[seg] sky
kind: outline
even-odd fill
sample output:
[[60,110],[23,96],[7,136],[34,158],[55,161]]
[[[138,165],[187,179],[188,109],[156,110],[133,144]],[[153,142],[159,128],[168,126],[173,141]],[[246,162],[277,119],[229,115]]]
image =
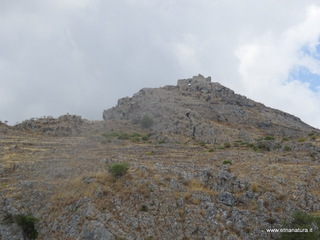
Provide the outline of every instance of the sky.
[[178,79],[190,78],[199,74],[212,77],[212,82],[218,82],[240,94],[269,106],[295,115],[305,122],[320,129],[320,4],[318,0],[266,0],[262,1],[250,0],[81,0],[0,0],[0,120],[15,124],[26,119],[47,116],[57,117],[66,113],[80,115],[84,118],[92,120],[102,120],[102,111],[116,105],[119,98],[130,96],[145,87],[161,87],[167,85],[175,85]]

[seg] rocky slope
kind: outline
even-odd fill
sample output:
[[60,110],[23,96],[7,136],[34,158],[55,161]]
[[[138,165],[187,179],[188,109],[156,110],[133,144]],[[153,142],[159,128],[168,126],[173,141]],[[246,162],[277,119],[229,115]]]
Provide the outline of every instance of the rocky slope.
[[[104,112],[105,121],[88,121],[78,116],[68,115],[55,119],[51,117],[27,120],[15,126],[0,124],[0,239],[5,240],[30,238],[30,224],[28,229],[17,220],[19,216],[35,217],[34,229],[38,234],[37,239],[87,240],[154,239],[162,240],[175,239],[181,240],[192,239],[280,239],[282,234],[266,232],[267,228],[283,228],[283,221],[291,221],[296,210],[302,210],[316,217],[320,215],[320,131],[305,124],[295,117],[235,94],[230,90],[199,75],[193,78],[179,81],[177,86],[169,86],[158,89],[144,89],[130,98],[121,99],[116,107]],[[122,176],[115,176],[107,170],[115,163],[129,163],[129,170]],[[140,124],[145,114],[154,120],[152,125]],[[320,224],[314,221],[310,226],[317,233]],[[304,235],[309,240],[312,235]]]
[[137,124],[146,114],[154,119],[155,124],[151,127],[155,132],[163,131],[174,134],[182,134],[207,143],[217,143],[229,141],[231,139],[237,139],[247,141],[252,140],[259,135],[264,134],[269,134],[287,137],[297,137],[314,131],[319,133],[319,130],[313,128],[302,122],[299,118],[284,112],[267,107],[260,103],[255,102],[243,96],[236,94],[231,90],[217,83],[211,82],[211,77],[205,78],[201,75],[188,79],[178,80],[177,86],[167,86],[162,88],[150,89],[142,89],[131,98],[127,97],[119,100],[117,106],[111,109],[104,111],[103,116],[104,120],[116,120],[118,119],[129,120]]

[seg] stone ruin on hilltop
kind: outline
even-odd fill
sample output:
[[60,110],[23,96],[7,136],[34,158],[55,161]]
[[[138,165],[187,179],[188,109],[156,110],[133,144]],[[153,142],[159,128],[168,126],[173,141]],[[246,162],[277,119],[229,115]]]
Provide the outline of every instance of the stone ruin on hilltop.
[[188,90],[190,89],[195,90],[199,90],[199,88],[211,88],[211,78],[210,76],[206,78],[200,74],[197,76],[192,77],[194,78],[185,79],[181,79],[177,81],[177,86],[182,90]]
[[181,79],[177,81],[177,88],[178,86],[179,90],[188,91],[197,91],[208,92],[211,90],[219,90],[224,89],[229,91],[227,92],[235,93],[231,90],[226,88],[219,83],[217,82],[211,82],[211,76],[208,76],[207,78],[200,74],[197,76],[195,76],[191,78],[185,79]]

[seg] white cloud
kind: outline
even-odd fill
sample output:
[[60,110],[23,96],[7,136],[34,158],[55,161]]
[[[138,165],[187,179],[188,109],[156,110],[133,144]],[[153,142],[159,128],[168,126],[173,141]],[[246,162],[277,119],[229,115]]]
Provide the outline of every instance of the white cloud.
[[284,110],[299,116],[312,125],[319,126],[320,118],[320,96],[308,88],[308,84],[297,81],[290,81],[289,76],[291,69],[298,65],[306,67],[315,73],[318,73],[319,60],[311,57],[305,54],[301,54],[301,49],[306,46],[311,49],[319,44],[320,28],[320,8],[314,6],[307,8],[304,21],[294,26],[292,26],[280,34],[275,34],[271,32],[258,37],[249,43],[239,47],[236,52],[239,62],[239,67],[240,81],[244,90],[251,98],[256,99],[270,106]]
[[190,35],[188,35],[183,38],[181,42],[175,43],[173,44],[174,50],[175,53],[181,66],[185,68],[189,67],[193,67],[194,68],[198,67],[199,56],[201,53],[201,48],[200,43],[196,40],[194,36]]
[[[158,87],[170,84],[176,84],[177,79],[191,77],[198,74],[211,75],[214,81],[218,81],[240,93],[271,106],[296,114],[304,120],[320,127],[317,119],[320,115],[318,94],[309,90],[306,83],[287,81],[289,72],[296,66],[306,66],[312,73],[319,73],[319,61],[311,56],[317,54],[315,46],[319,39],[319,4],[317,0],[300,1],[290,0],[277,1],[269,0],[258,2],[254,0],[237,1],[233,0],[186,0],[182,1],[166,0],[161,1],[131,0],[112,0],[108,1],[94,0],[17,0],[1,2],[0,10],[0,120],[7,119],[12,123],[32,117],[47,115],[56,116],[67,112],[78,114],[90,119],[101,119],[102,110],[116,104],[118,98],[131,95],[144,87]],[[308,49],[309,55],[302,49]]]

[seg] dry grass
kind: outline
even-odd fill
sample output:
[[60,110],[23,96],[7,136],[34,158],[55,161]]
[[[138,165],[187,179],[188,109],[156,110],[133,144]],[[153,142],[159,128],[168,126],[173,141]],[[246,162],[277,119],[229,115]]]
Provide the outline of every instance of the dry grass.
[[[247,148],[237,148],[231,147],[226,150],[208,151],[195,142],[191,141],[187,144],[168,144],[123,142],[106,144],[101,144],[101,133],[117,129],[120,132],[134,132],[145,131],[136,126],[130,125],[126,126],[120,123],[105,122],[101,124],[95,123],[90,127],[85,128],[80,136],[60,137],[51,137],[30,133],[19,136],[10,136],[0,139],[2,150],[0,154],[0,164],[5,169],[0,178],[0,191],[1,197],[10,197],[26,204],[30,201],[30,189],[20,187],[19,180],[36,182],[35,188],[44,194],[41,205],[33,207],[47,217],[47,222],[53,221],[60,216],[67,216],[71,214],[68,207],[74,205],[83,198],[89,197],[98,210],[108,209],[111,213],[114,209],[113,200],[118,197],[125,201],[132,202],[137,210],[151,198],[152,194],[150,186],[154,182],[162,192],[157,194],[167,194],[167,201],[176,201],[180,198],[191,206],[200,204],[200,199],[196,197],[198,192],[207,194],[214,200],[219,193],[212,190],[196,177],[187,180],[182,177],[181,172],[198,172],[205,168],[209,168],[216,173],[220,170],[222,161],[227,158],[233,161],[231,173],[251,184],[248,188],[256,193],[262,193],[269,192],[277,196],[277,201],[286,201],[288,196],[297,191],[297,184],[310,186],[308,191],[320,199],[319,184],[313,181],[318,175],[320,171],[319,162],[303,159],[310,159],[305,152],[281,152],[257,153]],[[117,179],[107,172],[107,165],[103,159],[112,159],[112,161],[129,162],[131,166],[127,174]],[[245,207],[254,213],[259,207],[254,201],[250,201]],[[181,189],[173,189],[169,187],[173,179],[181,185]],[[185,217],[185,210],[181,208],[177,210],[182,222]],[[151,156],[146,156],[145,152],[154,152]],[[50,206],[43,213],[42,206]],[[149,210],[154,209],[148,206]],[[182,142],[187,140],[182,138]]]
[[210,194],[215,193],[206,186],[204,186],[204,185],[199,179],[193,178],[192,179],[186,182],[186,185],[188,189],[192,192],[198,191],[208,193]]
[[258,184],[254,182],[252,182],[251,185],[251,191],[254,192],[258,192],[259,190]]

